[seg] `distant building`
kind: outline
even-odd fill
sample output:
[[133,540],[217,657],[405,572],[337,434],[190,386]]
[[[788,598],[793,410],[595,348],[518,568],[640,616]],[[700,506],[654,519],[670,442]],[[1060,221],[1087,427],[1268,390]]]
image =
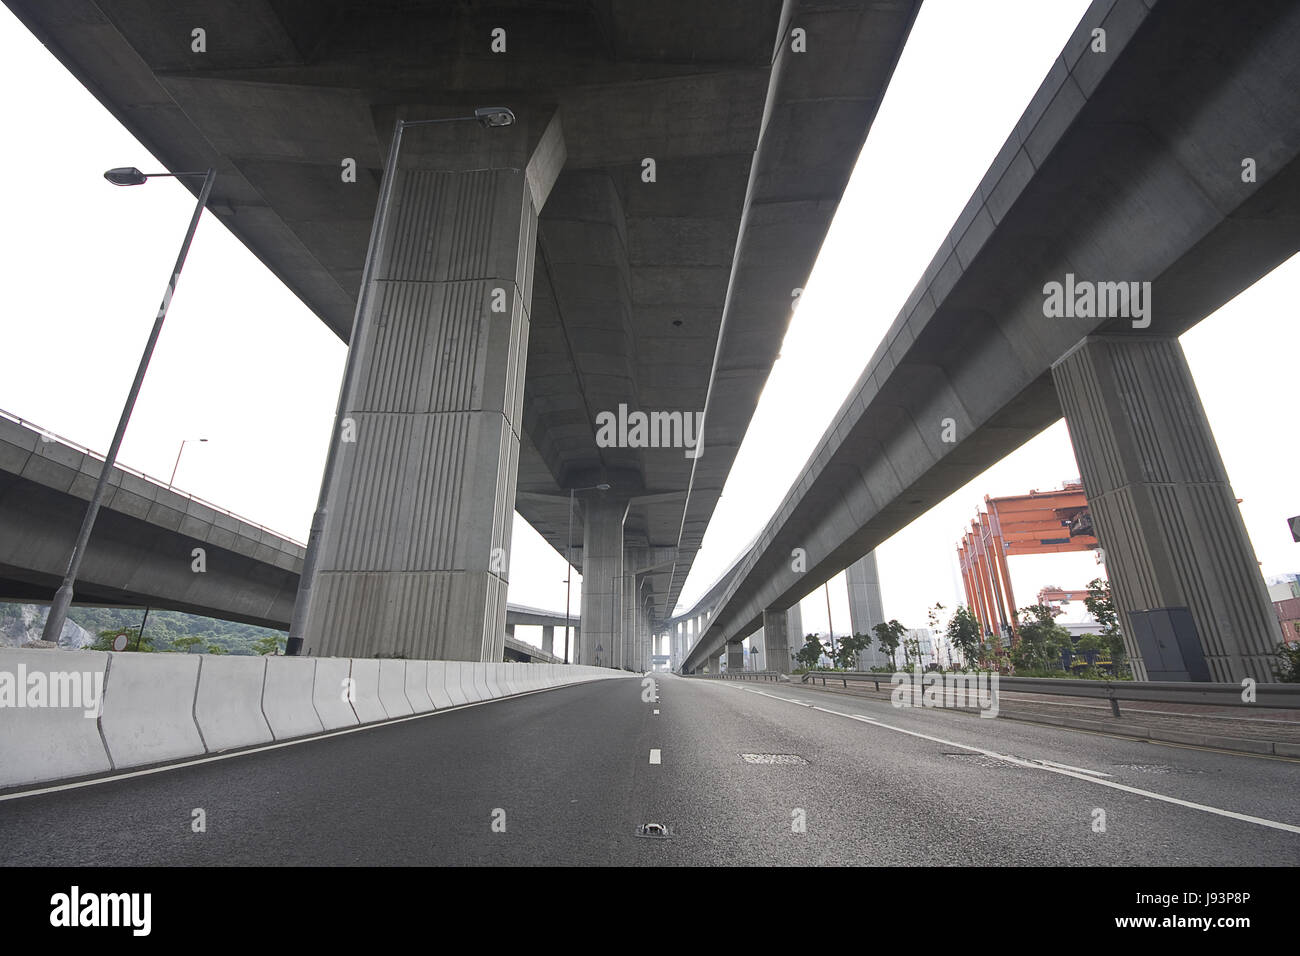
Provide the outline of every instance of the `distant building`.
[[1292,573],[1267,579],[1266,583],[1271,601],[1278,602],[1293,598],[1300,598],[1300,574]]
[[1274,600],[1273,607],[1278,619],[1282,634],[1283,641],[1290,643],[1300,640],[1300,597],[1292,597],[1281,600]]

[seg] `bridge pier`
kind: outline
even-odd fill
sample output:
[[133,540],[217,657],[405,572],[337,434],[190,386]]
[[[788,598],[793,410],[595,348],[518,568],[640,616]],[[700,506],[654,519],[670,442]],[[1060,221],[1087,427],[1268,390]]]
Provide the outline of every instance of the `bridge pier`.
[[744,648],[743,643],[738,642],[733,644],[728,644],[726,648],[727,666],[728,671],[732,671],[739,672],[744,670]]
[[548,626],[544,625],[542,629],[542,649],[545,653],[554,655],[554,625]]
[[[1278,638],[1276,619],[1233,492],[1178,338],[1133,333],[1086,337],[1051,367],[1086,492],[1096,533],[1104,550],[1109,580],[1136,679],[1271,680],[1271,661]],[[1177,661],[1179,614],[1194,623],[1195,641],[1189,636]],[[1174,632],[1147,636],[1151,625],[1161,628],[1173,624]],[[1155,609],[1173,609],[1172,615],[1143,613]],[[1157,636],[1163,636],[1163,650],[1157,658]]]
[[411,659],[503,660],[507,585],[538,216],[566,156],[555,115],[491,132],[467,123],[407,130],[381,232],[368,254],[357,329],[349,348],[331,466],[322,483],[322,509],[313,525],[314,561],[295,610],[295,631],[319,656],[401,655]]
[[599,655],[601,666],[621,667],[623,630],[620,613],[624,567],[623,526],[628,508],[628,500],[601,496],[582,499],[584,520],[582,601],[581,606],[582,633],[580,639],[574,638],[578,648],[573,658],[577,663],[596,666]]
[[769,669],[785,675],[791,672],[791,650],[789,644],[789,624],[790,616],[788,611],[779,609],[770,609],[763,612],[763,636],[765,665]]
[[873,550],[848,568],[846,573],[852,634],[865,634],[872,638],[873,644],[858,655],[859,667],[864,668],[888,662],[875,644],[874,625],[884,622],[882,597],[876,556]]

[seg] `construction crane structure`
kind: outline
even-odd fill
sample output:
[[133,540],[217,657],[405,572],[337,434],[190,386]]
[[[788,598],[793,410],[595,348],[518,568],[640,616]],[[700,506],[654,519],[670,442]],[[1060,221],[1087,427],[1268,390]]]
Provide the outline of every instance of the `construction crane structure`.
[[1014,645],[1018,639],[1018,623],[1007,559],[1015,555],[1073,552],[1098,549],[1100,545],[1093,532],[1091,515],[1081,481],[1066,481],[1059,490],[996,498],[985,496],[985,509],[979,512],[958,544],[958,558],[968,606],[979,621],[985,635],[1006,637]]

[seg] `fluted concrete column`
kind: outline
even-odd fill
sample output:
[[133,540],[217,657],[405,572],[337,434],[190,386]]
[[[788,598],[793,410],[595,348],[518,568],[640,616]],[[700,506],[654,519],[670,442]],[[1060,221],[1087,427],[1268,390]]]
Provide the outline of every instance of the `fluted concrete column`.
[[581,626],[580,638],[576,640],[579,650],[573,658],[578,663],[594,666],[597,662],[597,646],[603,648],[599,654],[601,666],[621,667],[621,618],[623,563],[623,525],[628,507],[627,500],[600,495],[583,500],[584,527]]
[[858,655],[860,667],[867,668],[887,661],[876,645],[873,627],[877,624],[884,622],[883,602],[880,585],[876,555],[873,550],[849,567],[846,573],[852,634],[866,634],[872,638],[873,643]]
[[1134,615],[1150,609],[1188,609],[1211,680],[1237,682],[1246,677],[1268,681],[1277,625],[1259,567],[1181,346],[1176,338],[1135,334],[1087,337],[1053,366],[1053,377],[1065,416],[1106,565],[1127,648],[1138,680],[1168,663],[1143,661],[1135,636]]
[[742,671],[744,668],[744,650],[743,643],[737,643],[733,644],[728,644],[726,649],[727,657],[727,665],[729,671]]
[[652,639],[649,627],[649,620],[644,603],[640,598],[640,590],[638,587],[638,598],[636,606],[636,653],[632,666],[636,670],[643,672],[650,669],[650,657]]
[[544,653],[550,654],[554,654],[554,626],[544,625],[542,628],[542,649]]
[[789,639],[789,611],[778,609],[768,609],[763,612],[763,634],[765,664],[767,669],[783,674],[788,674],[791,670],[791,649]]
[[315,577],[304,617],[303,646],[322,656],[397,654],[410,658],[498,661],[503,657],[507,582],[538,213],[565,159],[558,117],[530,110],[515,127],[488,131],[470,122],[406,130],[386,228],[368,259],[366,312],[349,347],[350,377],[338,432],[334,479],[327,484],[326,519],[320,533]]
[[623,569],[623,574],[620,580],[622,609],[622,637],[618,667],[640,669],[641,647],[642,642],[640,601],[638,577],[634,569],[639,565],[640,549],[625,549]]

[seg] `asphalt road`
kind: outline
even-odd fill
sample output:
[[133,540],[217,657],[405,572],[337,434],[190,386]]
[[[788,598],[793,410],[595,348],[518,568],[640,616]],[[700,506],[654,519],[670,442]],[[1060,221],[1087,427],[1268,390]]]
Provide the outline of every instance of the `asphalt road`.
[[[0,802],[0,865],[426,865],[483,864],[780,865],[831,864],[1300,865],[1300,762],[1164,745],[934,710],[898,710],[885,701],[849,698],[793,685],[727,683],[656,675],[658,700],[643,701],[643,682],[631,678],[570,686],[143,776]],[[637,837],[637,825],[664,823],[668,838]],[[741,754],[779,755],[799,762],[747,762]],[[206,832],[191,824],[201,808]]]

